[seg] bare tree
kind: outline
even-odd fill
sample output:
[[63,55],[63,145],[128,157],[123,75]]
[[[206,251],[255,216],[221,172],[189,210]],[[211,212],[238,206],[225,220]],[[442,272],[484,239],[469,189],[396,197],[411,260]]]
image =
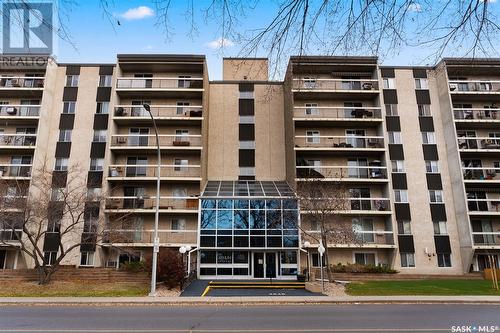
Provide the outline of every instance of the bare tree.
[[[88,196],[85,176],[85,172],[76,167],[61,175],[54,174],[45,168],[34,171],[30,184],[26,182],[13,183],[3,178],[0,182],[0,213],[2,217],[0,224],[0,243],[6,246],[17,248],[34,262],[34,267],[37,272],[39,285],[49,283],[53,275],[59,268],[63,260],[73,252],[83,246],[96,247],[107,237],[110,231],[104,229],[104,217],[100,211],[104,206],[104,196],[100,195]],[[44,246],[45,242],[54,242],[57,247],[57,251],[44,252]]]

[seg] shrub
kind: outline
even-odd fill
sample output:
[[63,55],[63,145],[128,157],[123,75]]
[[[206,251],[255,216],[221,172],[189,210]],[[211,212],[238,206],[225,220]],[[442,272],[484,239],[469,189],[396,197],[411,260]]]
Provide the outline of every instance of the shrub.
[[[161,249],[158,254],[157,269],[157,281],[162,282],[170,289],[177,287],[182,289],[185,279],[186,270],[185,268],[184,261],[180,253],[171,249]],[[152,264],[152,258],[151,256],[146,259],[146,266],[148,271],[151,272]]]
[[344,264],[339,263],[336,265],[331,266],[332,272],[337,273],[360,273],[383,274],[394,274],[399,272],[387,266],[383,265],[370,265],[352,264],[348,264],[344,265]]
[[124,270],[125,271],[136,273],[145,271],[145,262],[143,261],[132,261],[128,262],[125,262],[120,265],[120,269]]

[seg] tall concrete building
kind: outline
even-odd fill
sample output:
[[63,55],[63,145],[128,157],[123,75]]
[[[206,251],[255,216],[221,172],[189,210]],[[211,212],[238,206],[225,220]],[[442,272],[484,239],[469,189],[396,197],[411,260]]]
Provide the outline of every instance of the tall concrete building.
[[[5,182],[30,184],[33,170],[48,166],[54,174],[53,188],[65,188],[68,169],[77,166],[83,168],[81,177],[90,194],[107,193],[106,205],[94,205],[89,198],[87,219],[102,215],[107,224],[120,232],[120,238],[109,237],[95,246],[76,247],[61,264],[82,267],[117,267],[124,262],[141,260],[152,251],[156,195],[156,140],[152,122],[143,105],[149,105],[158,127],[161,152],[159,246],[176,249],[187,246],[191,267],[200,278],[221,279],[278,278],[289,279],[309,265],[320,266],[317,241],[304,246],[305,234],[317,234],[319,227],[307,210],[301,210],[293,189],[312,178],[343,185],[348,193],[348,205],[334,221],[355,231],[362,243],[326,243],[331,264],[348,263],[389,266],[404,273],[458,274],[485,269],[488,255],[493,255],[498,264],[500,251],[500,116],[497,105],[500,101],[500,59],[444,59],[434,67],[381,67],[375,57],[338,57],[316,56],[290,57],[284,81],[269,81],[267,58],[224,58],[222,81],[210,81],[204,55],[118,55],[117,64],[61,64],[49,58],[45,66],[28,70],[22,66],[11,66],[0,70],[0,175]],[[0,269],[31,267],[35,264],[16,247],[20,233],[0,220]],[[52,261],[59,247],[58,229],[44,235],[44,256]],[[32,192],[18,193],[14,185],[0,195],[24,198]],[[122,213],[132,216],[126,223],[113,220]]]

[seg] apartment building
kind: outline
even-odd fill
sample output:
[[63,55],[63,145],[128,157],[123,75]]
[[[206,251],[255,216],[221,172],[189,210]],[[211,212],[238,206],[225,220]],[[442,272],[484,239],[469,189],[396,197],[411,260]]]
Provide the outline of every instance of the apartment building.
[[[190,268],[206,279],[292,278],[309,265],[319,267],[318,243],[305,236],[318,234],[319,227],[307,210],[301,210],[294,190],[313,178],[346,188],[348,204],[334,221],[355,231],[360,241],[354,244],[331,241],[326,245],[331,264],[348,263],[390,266],[403,273],[458,274],[487,268],[487,255],[500,256],[500,223],[498,209],[500,202],[500,117],[497,112],[500,101],[500,60],[444,59],[434,67],[414,67],[380,66],[376,57],[337,57],[323,56],[291,57],[283,81],[269,81],[267,58],[224,58],[222,80],[210,81],[204,55],[118,55],[117,64],[59,64],[50,58],[45,67],[29,71],[19,67],[0,70],[1,177],[8,182],[28,184],[35,175],[31,173],[44,165],[52,168],[55,189],[67,186],[64,175],[73,166],[82,167],[82,185],[88,188],[89,200],[85,208],[86,221],[104,215],[107,226],[120,236],[111,235],[95,246],[86,245],[74,250],[62,264],[75,266],[118,267],[125,262],[140,260],[152,252],[156,196],[157,167],[160,163],[159,238],[161,247],[187,249]],[[20,231],[1,226],[0,269],[32,267],[33,263],[14,246]],[[57,228],[52,225],[44,240],[45,257],[53,259],[61,241]],[[105,205],[92,203],[92,193],[106,193]],[[14,186],[1,195],[24,198],[30,193],[17,193]],[[160,158],[158,162],[155,131],[151,116],[159,133]],[[117,217],[126,214],[131,217],[125,222]]]

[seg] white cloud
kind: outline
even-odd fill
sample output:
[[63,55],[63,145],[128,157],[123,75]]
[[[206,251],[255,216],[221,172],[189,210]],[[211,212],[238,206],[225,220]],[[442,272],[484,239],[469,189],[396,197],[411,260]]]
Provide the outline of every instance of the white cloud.
[[216,39],[205,44],[206,47],[213,49],[223,48],[226,47],[230,47],[234,46],[234,42],[231,41],[231,40],[224,38],[221,37],[221,38]]
[[125,13],[120,14],[120,18],[121,17],[127,20],[138,20],[153,16],[154,16],[154,10],[146,6],[138,6],[140,7],[132,8],[128,9]]
[[411,3],[408,7],[408,11],[413,12],[422,12],[422,8],[420,4],[416,3]]

